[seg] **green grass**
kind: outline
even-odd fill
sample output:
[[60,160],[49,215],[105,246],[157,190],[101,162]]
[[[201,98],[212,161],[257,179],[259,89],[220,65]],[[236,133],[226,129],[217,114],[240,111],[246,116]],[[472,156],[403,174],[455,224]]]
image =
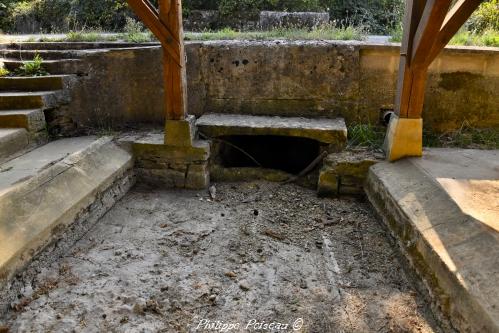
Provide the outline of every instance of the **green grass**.
[[147,32],[140,32],[136,33],[126,33],[121,36],[121,39],[126,42],[131,43],[144,43],[151,42],[155,41],[155,40],[151,33]]
[[452,39],[449,44],[451,45],[474,46],[482,46],[499,47],[499,31],[487,30],[480,34],[476,34],[466,31],[462,31],[455,35]]
[[[273,40],[277,39],[296,40],[361,40],[365,39],[365,32],[360,28],[351,26],[343,27],[336,27],[332,25],[325,25],[311,30],[288,28],[276,29],[269,31],[264,31],[242,32],[227,28],[217,31],[207,31],[199,33],[186,33],[185,38],[187,40],[203,41],[218,40]],[[99,32],[71,31],[63,38],[58,38],[44,37],[37,39],[32,39],[29,41],[52,42],[104,42],[121,41],[133,43],[144,43],[157,41],[153,35],[148,31],[139,26],[139,23],[129,21],[123,33],[112,35],[104,35]]]
[[[480,129],[472,127],[469,123],[465,122],[460,129],[443,133],[436,133],[432,131],[425,130],[423,134],[423,145],[426,147],[465,148],[474,149],[499,149],[499,128],[492,128]],[[354,124],[348,127],[348,145],[351,147],[365,147],[376,150],[381,149],[383,144],[386,133],[386,128],[369,124]]]
[[101,41],[107,42],[118,41],[119,39],[118,37],[114,35],[110,36],[105,36],[98,32],[88,32],[76,31],[72,31],[67,34],[65,40],[63,41],[72,42],[103,42]]
[[391,36],[389,40],[390,42],[397,43],[402,42],[403,35],[403,31],[402,27],[400,27],[396,29],[392,31],[391,30],[390,36]]
[[374,149],[381,149],[383,144],[386,131],[385,127],[376,126],[369,124],[354,124],[348,127],[348,145],[351,147],[366,147]]
[[462,127],[458,130],[448,132],[439,134],[429,131],[425,131],[423,136],[424,146],[429,147],[467,148],[482,149],[499,149],[499,129],[495,128],[481,129],[474,128],[465,122]]
[[[449,43],[449,45],[470,46],[478,46],[499,47],[499,32],[492,30],[488,30],[481,33],[474,33],[467,31],[460,31],[453,37]],[[390,42],[402,42],[402,30],[398,29],[391,33]]]
[[200,33],[186,33],[186,40],[198,40],[202,41],[215,40],[273,40],[277,39],[296,40],[361,40],[365,39],[365,32],[360,28],[351,26],[343,27],[336,27],[332,25],[325,25],[311,30],[291,28],[282,28],[269,31],[264,31],[242,32],[227,28],[217,31],[208,31]]

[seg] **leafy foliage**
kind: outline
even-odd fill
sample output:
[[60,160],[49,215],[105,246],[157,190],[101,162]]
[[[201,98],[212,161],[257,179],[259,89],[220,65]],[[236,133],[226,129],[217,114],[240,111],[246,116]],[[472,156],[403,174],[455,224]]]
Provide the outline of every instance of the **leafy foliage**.
[[130,16],[126,0],[24,0],[2,0],[7,2],[0,6],[0,11],[4,10],[5,14],[0,22],[0,29],[11,29],[23,24],[35,22],[37,23],[39,30],[46,32],[57,32],[60,30],[75,30],[94,29],[113,30],[121,28],[125,25],[125,21],[126,17]]
[[8,75],[11,73],[8,70],[2,67],[0,67],[0,77],[3,77]]
[[15,71],[15,75],[20,76],[43,76],[48,75],[48,73],[43,67],[43,61],[42,57],[38,54],[37,53],[32,61],[25,61],[22,66],[21,66]]
[[122,37],[125,41],[133,43],[141,43],[148,42],[152,41],[152,36],[150,32],[146,30],[143,24],[139,21],[137,21],[132,18],[128,17],[126,20],[126,24],[124,28],[124,33]]
[[479,8],[473,14],[468,23],[468,30],[479,33],[488,30],[492,30],[499,31],[499,0],[490,0],[481,4]]

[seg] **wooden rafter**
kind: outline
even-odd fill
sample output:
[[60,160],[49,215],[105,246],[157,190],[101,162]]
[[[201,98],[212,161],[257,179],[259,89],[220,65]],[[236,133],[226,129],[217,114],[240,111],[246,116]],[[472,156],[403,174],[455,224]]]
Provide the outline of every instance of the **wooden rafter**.
[[423,13],[419,21],[417,30],[412,41],[412,45],[411,66],[425,65],[425,61],[430,49],[435,41],[435,37],[439,31],[445,18],[451,4],[452,0],[427,0],[424,9]]
[[453,36],[482,1],[476,0],[458,0],[449,12],[453,0],[406,0],[406,15],[404,25],[404,33],[401,50],[398,84],[395,105],[396,116],[390,125],[385,142],[385,146],[388,160],[392,161],[409,156],[422,156],[422,116],[424,99],[428,70],[430,65]]
[[130,6],[147,27],[152,31],[161,42],[163,49],[163,66],[164,88],[166,116],[166,120],[182,120],[186,118],[187,111],[186,75],[185,62],[185,54],[183,40],[182,13],[181,0],[158,0],[159,9],[157,9],[147,0],[127,0]]
[[128,4],[136,14],[158,39],[166,51],[167,51],[177,64],[181,64],[180,57],[180,38],[174,34],[165,23],[161,21],[160,16],[156,8],[147,0],[128,0]]
[[436,38],[432,48],[427,57],[427,65],[431,64],[433,61],[459,30],[471,15],[482,2],[482,0],[459,0],[447,14]]
[[460,0],[449,10],[453,0],[407,0],[406,5],[406,13],[404,34],[401,49],[401,54],[396,102],[396,113],[402,118],[421,118],[423,106],[428,67],[462,25],[482,1],[478,0]]

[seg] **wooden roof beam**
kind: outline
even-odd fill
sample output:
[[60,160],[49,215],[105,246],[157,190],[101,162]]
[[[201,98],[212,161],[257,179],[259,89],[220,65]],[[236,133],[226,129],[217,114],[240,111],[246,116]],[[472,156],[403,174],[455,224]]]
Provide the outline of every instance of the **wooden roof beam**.
[[162,21],[158,12],[148,0],[127,0],[128,4],[142,21],[160,41],[163,46],[168,53],[179,66],[183,66],[180,56],[180,41],[168,28]]
[[452,0],[427,0],[421,19],[419,22],[417,30],[414,37],[412,52],[410,63],[410,67],[419,66],[426,66],[426,60],[433,45],[435,40],[435,36],[439,33],[443,22],[449,10]]
[[426,60],[427,64],[431,64],[433,61],[459,30],[465,23],[470,16],[483,1],[484,0],[459,0],[448,13],[444,20],[439,32]]

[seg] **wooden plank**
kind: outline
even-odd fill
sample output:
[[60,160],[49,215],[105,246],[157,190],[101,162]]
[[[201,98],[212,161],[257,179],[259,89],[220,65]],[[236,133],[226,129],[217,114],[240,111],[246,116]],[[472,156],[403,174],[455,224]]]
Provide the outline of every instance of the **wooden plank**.
[[166,25],[162,23],[156,10],[150,3],[148,0],[127,0],[128,4],[136,14],[160,41],[163,47],[170,55],[177,64],[181,65],[181,58],[179,52],[181,41],[170,31]]
[[484,0],[459,0],[449,12],[445,18],[439,33],[438,34],[429,54],[426,61],[429,66],[437,56],[464,24],[471,15]]
[[427,57],[435,41],[435,37],[439,32],[451,4],[452,0],[427,0],[423,13],[413,40],[413,46],[410,64],[412,66],[425,66]]
[[412,50],[413,39],[425,8],[426,0],[408,0],[406,4],[404,24],[404,34],[401,49],[401,55],[396,99],[395,104],[395,112],[401,117],[407,117],[412,89],[413,79],[413,72],[410,66],[410,61]]
[[[166,120],[184,120],[187,114],[187,84],[186,80],[185,55],[184,44],[179,42],[177,51],[180,56],[180,62],[178,65],[168,52],[164,51],[163,57],[166,116]],[[159,0],[159,16],[162,23],[168,27],[172,33],[178,40],[183,41],[182,13],[181,0]]]

